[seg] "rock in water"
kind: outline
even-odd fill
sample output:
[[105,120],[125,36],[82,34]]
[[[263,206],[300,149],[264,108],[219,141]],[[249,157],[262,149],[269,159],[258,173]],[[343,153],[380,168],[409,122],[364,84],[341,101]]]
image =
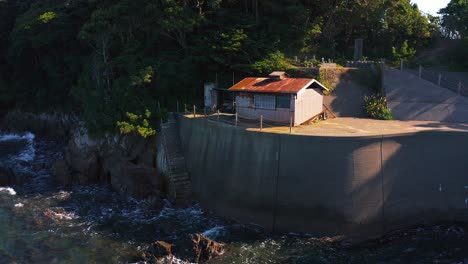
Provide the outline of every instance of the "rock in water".
[[224,244],[216,242],[201,234],[194,234],[196,235],[192,235],[193,249],[193,250],[196,255],[196,261],[199,262],[204,262],[210,260],[210,259],[220,255],[223,254],[224,250]]
[[158,259],[169,255],[172,255],[172,249],[173,245],[169,243],[162,241],[157,241],[152,244],[150,248],[150,252]]
[[149,248],[149,252],[144,253],[143,259],[152,263],[163,263],[171,257],[174,257],[192,263],[202,263],[211,259],[224,253],[224,244],[216,242],[201,234],[195,234],[179,241],[175,244],[172,244],[162,241],[153,242]]

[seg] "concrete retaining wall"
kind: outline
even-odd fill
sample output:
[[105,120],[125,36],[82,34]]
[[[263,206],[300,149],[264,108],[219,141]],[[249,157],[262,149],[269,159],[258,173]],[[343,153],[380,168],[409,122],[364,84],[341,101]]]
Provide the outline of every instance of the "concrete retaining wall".
[[271,231],[284,232],[307,232],[318,235],[350,235],[365,236],[374,235],[404,225],[440,220],[468,220],[468,133],[444,132],[423,132],[407,135],[368,137],[327,137],[286,135],[251,132],[199,119],[181,118],[180,131],[195,194],[203,205],[221,215],[232,218],[244,223],[257,223]]

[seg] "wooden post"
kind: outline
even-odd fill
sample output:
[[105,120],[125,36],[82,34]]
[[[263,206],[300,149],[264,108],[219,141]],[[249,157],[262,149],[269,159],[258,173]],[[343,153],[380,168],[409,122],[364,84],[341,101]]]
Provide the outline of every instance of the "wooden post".
[[419,77],[421,80],[422,76],[422,69],[423,69],[421,65],[419,67]]
[[404,67],[404,61],[405,60],[401,59],[400,64],[400,71],[403,71]]
[[441,83],[442,75],[443,74],[439,73],[438,78],[438,86],[441,86]]
[[196,107],[197,106],[193,105],[193,116],[195,119],[196,115]]
[[290,135],[292,133],[292,129],[293,119],[291,115],[290,120],[290,124],[289,131]]
[[220,120],[220,112],[221,111],[217,110],[217,122],[221,121]]
[[184,114],[188,113],[187,112],[187,107],[185,103],[184,105]]
[[235,118],[235,125],[237,128],[238,124],[238,114],[236,111]]
[[261,115],[260,118],[260,131],[264,130],[263,129],[263,115]]
[[207,111],[205,106],[204,108],[204,116],[206,119],[207,115]]

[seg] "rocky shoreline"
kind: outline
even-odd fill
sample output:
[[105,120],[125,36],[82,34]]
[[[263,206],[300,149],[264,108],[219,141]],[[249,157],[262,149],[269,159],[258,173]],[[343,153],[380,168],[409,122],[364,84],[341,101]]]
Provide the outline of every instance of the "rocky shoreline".
[[[70,186],[75,184],[84,185],[101,183],[111,185],[113,189],[122,194],[129,195],[140,198],[147,198],[153,196],[163,196],[165,188],[163,175],[159,174],[156,168],[156,156],[157,148],[155,136],[145,139],[135,135],[107,134],[97,138],[91,137],[84,125],[78,117],[59,113],[47,114],[24,113],[19,111],[14,111],[6,114],[0,122],[0,128],[3,133],[23,133],[28,132],[33,133],[35,137],[52,140],[60,144],[66,144],[64,159],[56,160],[52,168],[52,172],[56,180],[63,185]],[[11,169],[1,168],[0,173],[3,185],[24,183],[26,177],[16,177]]]
[[[97,138],[91,137],[84,125],[78,118],[60,114],[35,114],[16,111],[6,114],[0,122],[1,133],[22,134],[27,131],[39,139],[54,142],[65,145],[63,157],[54,161],[50,170],[56,182],[66,187],[100,184],[109,186],[120,195],[144,199],[150,203],[153,209],[163,208],[165,203],[167,185],[164,176],[158,171],[156,162],[157,148],[157,138],[154,136],[146,139],[135,135],[108,134]],[[224,245],[216,242],[201,234],[193,234],[173,244],[162,241],[157,241],[153,243],[139,255],[135,256],[137,261],[143,261],[147,263],[166,263],[177,256],[178,259],[190,262],[204,262],[224,252]],[[34,175],[24,175],[10,168],[4,168],[0,167],[0,186],[23,185],[32,179]],[[49,209],[44,212],[42,217],[54,221],[61,221],[68,216],[64,210]]]

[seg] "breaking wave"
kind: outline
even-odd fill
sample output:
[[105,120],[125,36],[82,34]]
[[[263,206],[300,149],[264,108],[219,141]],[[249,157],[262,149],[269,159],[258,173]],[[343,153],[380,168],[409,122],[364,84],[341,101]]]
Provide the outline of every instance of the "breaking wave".
[[8,157],[12,160],[28,162],[34,160],[35,156],[35,152],[34,143],[35,135],[29,132],[22,134],[1,134],[0,137],[0,143],[7,142],[21,142],[21,141],[25,142],[25,146],[22,151],[18,153],[12,157]]

